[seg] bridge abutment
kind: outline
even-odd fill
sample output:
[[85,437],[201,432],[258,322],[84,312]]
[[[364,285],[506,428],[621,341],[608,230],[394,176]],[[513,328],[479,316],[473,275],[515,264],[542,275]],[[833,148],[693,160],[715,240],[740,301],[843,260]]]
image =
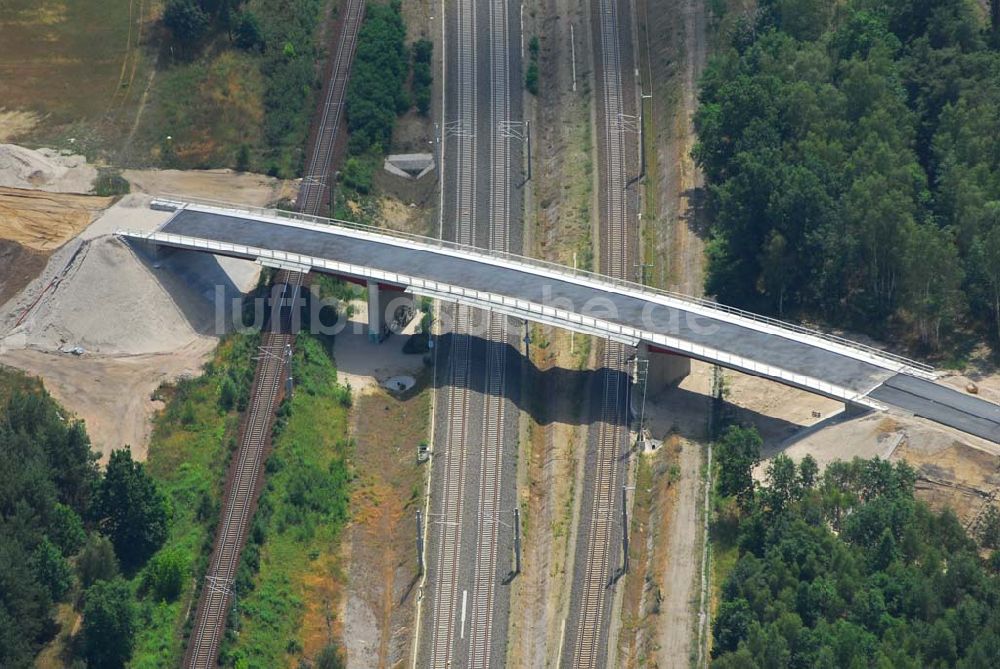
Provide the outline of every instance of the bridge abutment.
[[639,348],[639,356],[648,359],[648,368],[647,383],[655,390],[668,386],[678,384],[691,373],[691,359],[681,355],[650,348],[648,344],[642,343]]

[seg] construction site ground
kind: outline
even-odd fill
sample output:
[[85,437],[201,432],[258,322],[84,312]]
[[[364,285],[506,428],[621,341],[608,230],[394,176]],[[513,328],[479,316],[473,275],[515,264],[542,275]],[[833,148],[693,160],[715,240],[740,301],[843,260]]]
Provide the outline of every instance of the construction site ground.
[[250,263],[181,252],[156,259],[112,237],[118,227],[151,231],[169,215],[148,209],[149,193],[168,193],[221,200],[237,198],[251,204],[263,205],[294,196],[296,184],[258,175],[226,172],[129,171],[134,192],[118,200],[58,191],[67,188],[86,192],[94,174],[80,158],[4,145],[0,147],[0,160],[9,160],[0,177],[7,186],[0,188],[0,259],[0,326],[0,362],[40,376],[56,399],[85,421],[96,449],[105,456],[113,449],[131,444],[135,457],[144,458],[152,414],[162,405],[153,396],[160,384],[187,375],[197,374],[217,342],[215,295],[217,285],[228,295],[254,287],[260,267]]
[[419,574],[415,545],[417,509],[423,508],[423,471],[416,463],[417,446],[426,438],[429,413],[429,394],[424,390],[405,398],[395,397],[383,389],[372,389],[357,396],[354,415],[354,433],[358,481],[352,496],[352,522],[341,548],[347,570],[346,585],[340,616],[343,626],[343,641],[350,666],[375,667],[399,666],[410,658],[414,615]]

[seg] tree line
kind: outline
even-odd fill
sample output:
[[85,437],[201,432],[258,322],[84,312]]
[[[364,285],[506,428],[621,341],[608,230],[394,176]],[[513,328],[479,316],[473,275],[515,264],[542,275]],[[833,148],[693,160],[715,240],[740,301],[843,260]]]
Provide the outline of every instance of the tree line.
[[706,290],[722,301],[783,316],[815,317],[842,325],[902,336],[909,345],[929,351],[944,348],[965,332],[1000,343],[1000,150],[1000,54],[996,25],[986,24],[970,0],[849,0],[840,4],[817,0],[760,0],[755,11],[737,20],[720,55],[712,60],[703,78],[696,124],[699,140],[693,155],[705,172],[712,220]]
[[712,628],[712,666],[741,668],[994,667],[1000,650],[1000,551],[985,551],[1000,539],[998,522],[986,523],[990,540],[976,544],[950,509],[938,513],[914,498],[915,472],[904,462],[894,464],[878,459],[830,463],[823,472],[809,455],[798,464],[781,454],[768,465],[765,484],[756,486],[750,473],[760,460],[760,437],[753,428],[729,427],[718,442],[714,534],[736,547],[737,560],[721,586],[721,597]]
[[112,452],[106,471],[101,472],[82,422],[68,418],[37,382],[1,369],[0,380],[14,387],[0,405],[0,667],[32,667],[38,650],[60,631],[53,617],[53,604],[67,601],[83,613],[81,631],[73,638],[72,655],[92,669],[123,667],[132,653],[137,622],[132,585],[121,576],[132,576],[149,563],[143,587],[167,597],[182,577],[170,555],[149,559],[166,541],[172,512],[169,503],[140,463],[134,462],[128,448]]
[[350,136],[348,154],[341,177],[344,185],[363,196],[371,192],[374,173],[380,166],[382,157],[389,151],[397,117],[415,107],[418,113],[425,116],[430,113],[433,77],[432,68],[433,42],[426,38],[417,39],[409,49],[406,44],[406,27],[401,11],[401,0],[392,0],[387,4],[367,3],[365,18],[358,35],[356,53],[346,94],[346,111]]

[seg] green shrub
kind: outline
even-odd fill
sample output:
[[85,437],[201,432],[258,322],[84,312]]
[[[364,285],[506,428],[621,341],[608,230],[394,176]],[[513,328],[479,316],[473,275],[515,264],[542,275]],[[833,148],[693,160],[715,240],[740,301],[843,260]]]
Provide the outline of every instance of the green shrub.
[[182,589],[184,581],[190,570],[190,557],[185,550],[180,547],[176,546],[161,551],[150,561],[146,573],[146,585],[157,600],[172,601],[178,597]]
[[397,113],[405,111],[410,106],[404,87],[408,61],[405,43],[405,27],[400,11],[400,3],[396,0],[388,5],[369,4],[364,22],[359,31],[355,59],[346,97],[348,124],[351,135],[349,150],[353,155],[360,155],[374,149],[379,152],[390,143]]
[[431,86],[433,79],[431,67],[433,44],[430,40],[424,38],[415,42],[412,47],[413,57],[413,65],[412,88],[414,103],[421,114],[426,115],[430,108],[432,90]]
[[91,535],[78,557],[76,566],[79,579],[84,588],[88,588],[98,581],[112,579],[117,576],[119,571],[117,559],[111,541],[106,537],[96,533]]
[[227,375],[221,380],[219,395],[219,405],[222,410],[227,412],[232,410],[235,406],[238,392],[234,381],[231,376]]
[[112,669],[125,666],[131,657],[135,642],[135,632],[137,624],[136,609],[128,583],[121,578],[110,581],[99,581],[86,591],[82,631],[85,658],[89,667]]
[[36,576],[39,582],[46,586],[53,601],[60,601],[72,584],[72,571],[68,563],[61,553],[58,547],[45,537],[36,548],[32,558],[33,565]]
[[367,194],[371,191],[374,173],[374,162],[367,157],[349,157],[346,161],[341,174],[342,183],[346,186],[362,194]]
[[94,187],[94,191],[96,195],[106,197],[128,194],[130,191],[130,184],[118,171],[101,169],[99,172]]
[[537,95],[539,90],[538,85],[539,75],[539,71],[537,63],[533,62],[528,67],[526,73],[525,85],[528,91],[533,95]]
[[183,45],[190,46],[202,39],[208,32],[210,25],[210,18],[202,9],[199,3],[195,0],[169,0],[163,15],[163,20],[174,39]]
[[236,26],[234,32],[234,42],[236,46],[244,50],[251,51],[262,51],[264,47],[264,38],[260,23],[256,15],[248,9],[241,11],[236,21]]

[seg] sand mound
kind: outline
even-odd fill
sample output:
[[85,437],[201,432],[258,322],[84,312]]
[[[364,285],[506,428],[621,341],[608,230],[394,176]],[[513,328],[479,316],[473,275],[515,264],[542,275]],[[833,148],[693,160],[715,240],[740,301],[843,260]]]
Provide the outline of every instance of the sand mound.
[[27,340],[30,347],[45,350],[65,350],[80,347],[88,353],[111,355],[133,355],[171,351],[189,344],[201,336],[162,284],[146,265],[136,259],[130,249],[117,239],[108,237],[94,240],[80,253],[66,277],[52,294],[44,298],[27,322]]
[[0,186],[41,190],[66,193],[89,193],[92,189],[93,183],[97,176],[97,169],[87,164],[85,157],[78,155],[64,155],[57,151],[46,149],[32,150],[12,144],[0,144]]

